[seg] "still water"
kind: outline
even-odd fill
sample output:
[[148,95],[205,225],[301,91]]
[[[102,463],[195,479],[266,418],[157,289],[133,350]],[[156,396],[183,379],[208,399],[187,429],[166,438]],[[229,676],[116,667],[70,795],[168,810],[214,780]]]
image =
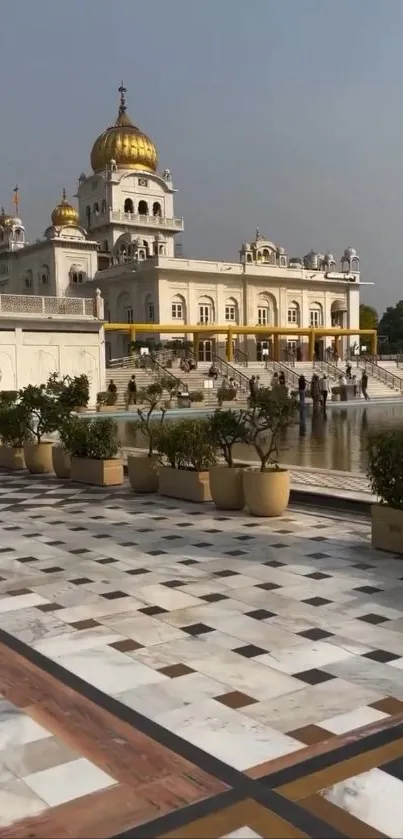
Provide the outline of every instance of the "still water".
[[[381,428],[398,428],[403,426],[403,403],[396,405],[387,404],[379,406],[339,408],[333,407],[327,411],[327,417],[313,414],[309,407],[303,420],[288,429],[281,443],[280,461],[284,463],[308,467],[334,469],[355,472],[364,472],[366,461],[365,451],[367,438],[370,433]],[[133,423],[119,418],[118,422],[120,438],[124,446],[135,446]],[[256,458],[254,450],[244,446],[235,448],[236,458],[252,460]]]

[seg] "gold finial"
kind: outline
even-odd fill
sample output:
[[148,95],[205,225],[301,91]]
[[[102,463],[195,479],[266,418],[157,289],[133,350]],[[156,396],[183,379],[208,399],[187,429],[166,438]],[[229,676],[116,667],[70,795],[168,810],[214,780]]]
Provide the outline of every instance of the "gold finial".
[[66,192],[65,188],[63,188],[62,195],[62,201],[65,202],[66,202],[67,199]]
[[122,116],[126,111],[126,102],[125,95],[127,91],[127,89],[124,85],[123,81],[122,81],[118,89],[120,95],[119,116]]

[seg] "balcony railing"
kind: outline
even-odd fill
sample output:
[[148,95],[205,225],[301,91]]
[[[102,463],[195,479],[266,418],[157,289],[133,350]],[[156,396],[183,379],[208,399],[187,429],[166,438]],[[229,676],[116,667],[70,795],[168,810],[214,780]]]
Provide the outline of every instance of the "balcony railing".
[[110,220],[119,222],[130,223],[143,227],[162,228],[168,228],[183,232],[184,226],[184,222],[183,218],[172,218],[156,215],[144,215],[129,213],[122,211],[116,210],[93,216],[91,220],[91,226],[94,227],[105,222]]
[[0,313],[7,314],[50,315],[85,316],[94,316],[94,299],[84,298],[60,297],[45,296],[0,294]]

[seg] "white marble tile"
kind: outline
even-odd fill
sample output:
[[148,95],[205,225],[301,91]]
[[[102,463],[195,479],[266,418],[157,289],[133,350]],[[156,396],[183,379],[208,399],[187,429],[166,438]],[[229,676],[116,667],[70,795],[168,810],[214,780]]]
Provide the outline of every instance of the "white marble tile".
[[179,629],[168,624],[154,617],[136,614],[132,615],[127,614],[127,617],[122,617],[114,616],[104,621],[114,631],[134,640],[145,646],[150,646],[168,641],[180,640],[187,636]]
[[357,685],[360,685],[380,691],[386,696],[390,695],[403,699],[403,672],[397,668],[393,668],[388,664],[384,664],[355,656],[342,661],[334,662],[326,665],[326,671],[340,678],[344,679]]
[[189,608],[193,606],[198,606],[200,602],[197,598],[187,594],[180,590],[160,585],[142,586],[138,591],[139,597],[147,603],[152,605],[156,605],[167,610],[172,610]]
[[254,831],[254,830],[247,826],[243,826],[227,834],[220,839],[262,839],[262,837]]
[[37,594],[33,593],[32,594],[28,594],[16,596],[4,597],[0,599],[0,614],[19,610],[41,605],[47,602],[45,598]]
[[62,656],[59,660],[61,665],[94,686],[107,693],[114,695],[144,684],[152,684],[166,680],[165,676],[118,651],[111,648],[96,648],[70,655]]
[[84,630],[78,630],[42,640],[33,645],[36,650],[49,658],[56,659],[66,655],[74,654],[80,651],[92,649],[96,647],[103,647],[123,639],[122,635],[112,631],[106,627],[100,626]]
[[3,750],[7,748],[16,747],[23,745],[52,736],[51,732],[41,726],[19,709],[4,700],[0,701],[0,749]]
[[230,691],[231,687],[197,673],[193,673],[180,677],[167,680],[159,684],[147,685],[117,695],[119,701],[150,718],[154,719],[163,713],[193,704],[199,703],[205,698],[211,698]]
[[342,734],[379,721],[390,716],[374,708],[366,706],[361,706],[349,712],[337,715],[328,719],[323,720],[318,724],[325,729],[337,735]]
[[338,783],[322,791],[323,797],[333,804],[392,839],[400,839],[403,835],[403,785],[401,781],[377,768]]
[[279,732],[248,719],[236,711],[224,706],[212,699],[208,699],[203,702],[157,716],[155,721],[221,760],[242,771],[260,763],[295,751],[302,747],[301,743]]
[[48,808],[44,800],[34,794],[32,790],[21,780],[16,780],[0,789],[0,827],[6,827],[21,819],[36,816]]
[[52,807],[109,787],[117,783],[115,779],[108,775],[84,758],[75,760],[26,776],[23,781],[34,793],[45,801],[48,805]]
[[266,664],[271,667],[285,673],[292,674],[315,668],[321,668],[332,662],[339,661],[352,657],[352,654],[342,648],[324,641],[312,642],[305,641],[304,644],[286,649],[281,649],[273,650],[270,654],[259,656],[258,660],[260,664]]
[[234,690],[238,690],[256,699],[262,700],[301,690],[306,686],[302,682],[287,675],[266,666],[223,649],[218,650],[213,655],[206,644],[207,652],[202,658],[195,658],[192,665],[196,670],[216,680],[232,685]]

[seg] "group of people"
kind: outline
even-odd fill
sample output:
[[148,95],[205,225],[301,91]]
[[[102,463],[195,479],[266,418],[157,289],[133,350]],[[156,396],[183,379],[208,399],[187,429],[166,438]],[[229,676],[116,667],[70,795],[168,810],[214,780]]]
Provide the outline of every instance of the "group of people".
[[[131,404],[137,405],[137,384],[135,375],[133,374],[130,379],[127,386],[125,404],[126,402],[126,408],[127,410]],[[115,402],[117,397],[117,388],[116,384],[113,379],[111,379],[107,389],[108,393],[115,396]]]
[[179,366],[182,372],[187,373],[188,373],[196,369],[196,363],[194,359],[192,358],[181,358]]

